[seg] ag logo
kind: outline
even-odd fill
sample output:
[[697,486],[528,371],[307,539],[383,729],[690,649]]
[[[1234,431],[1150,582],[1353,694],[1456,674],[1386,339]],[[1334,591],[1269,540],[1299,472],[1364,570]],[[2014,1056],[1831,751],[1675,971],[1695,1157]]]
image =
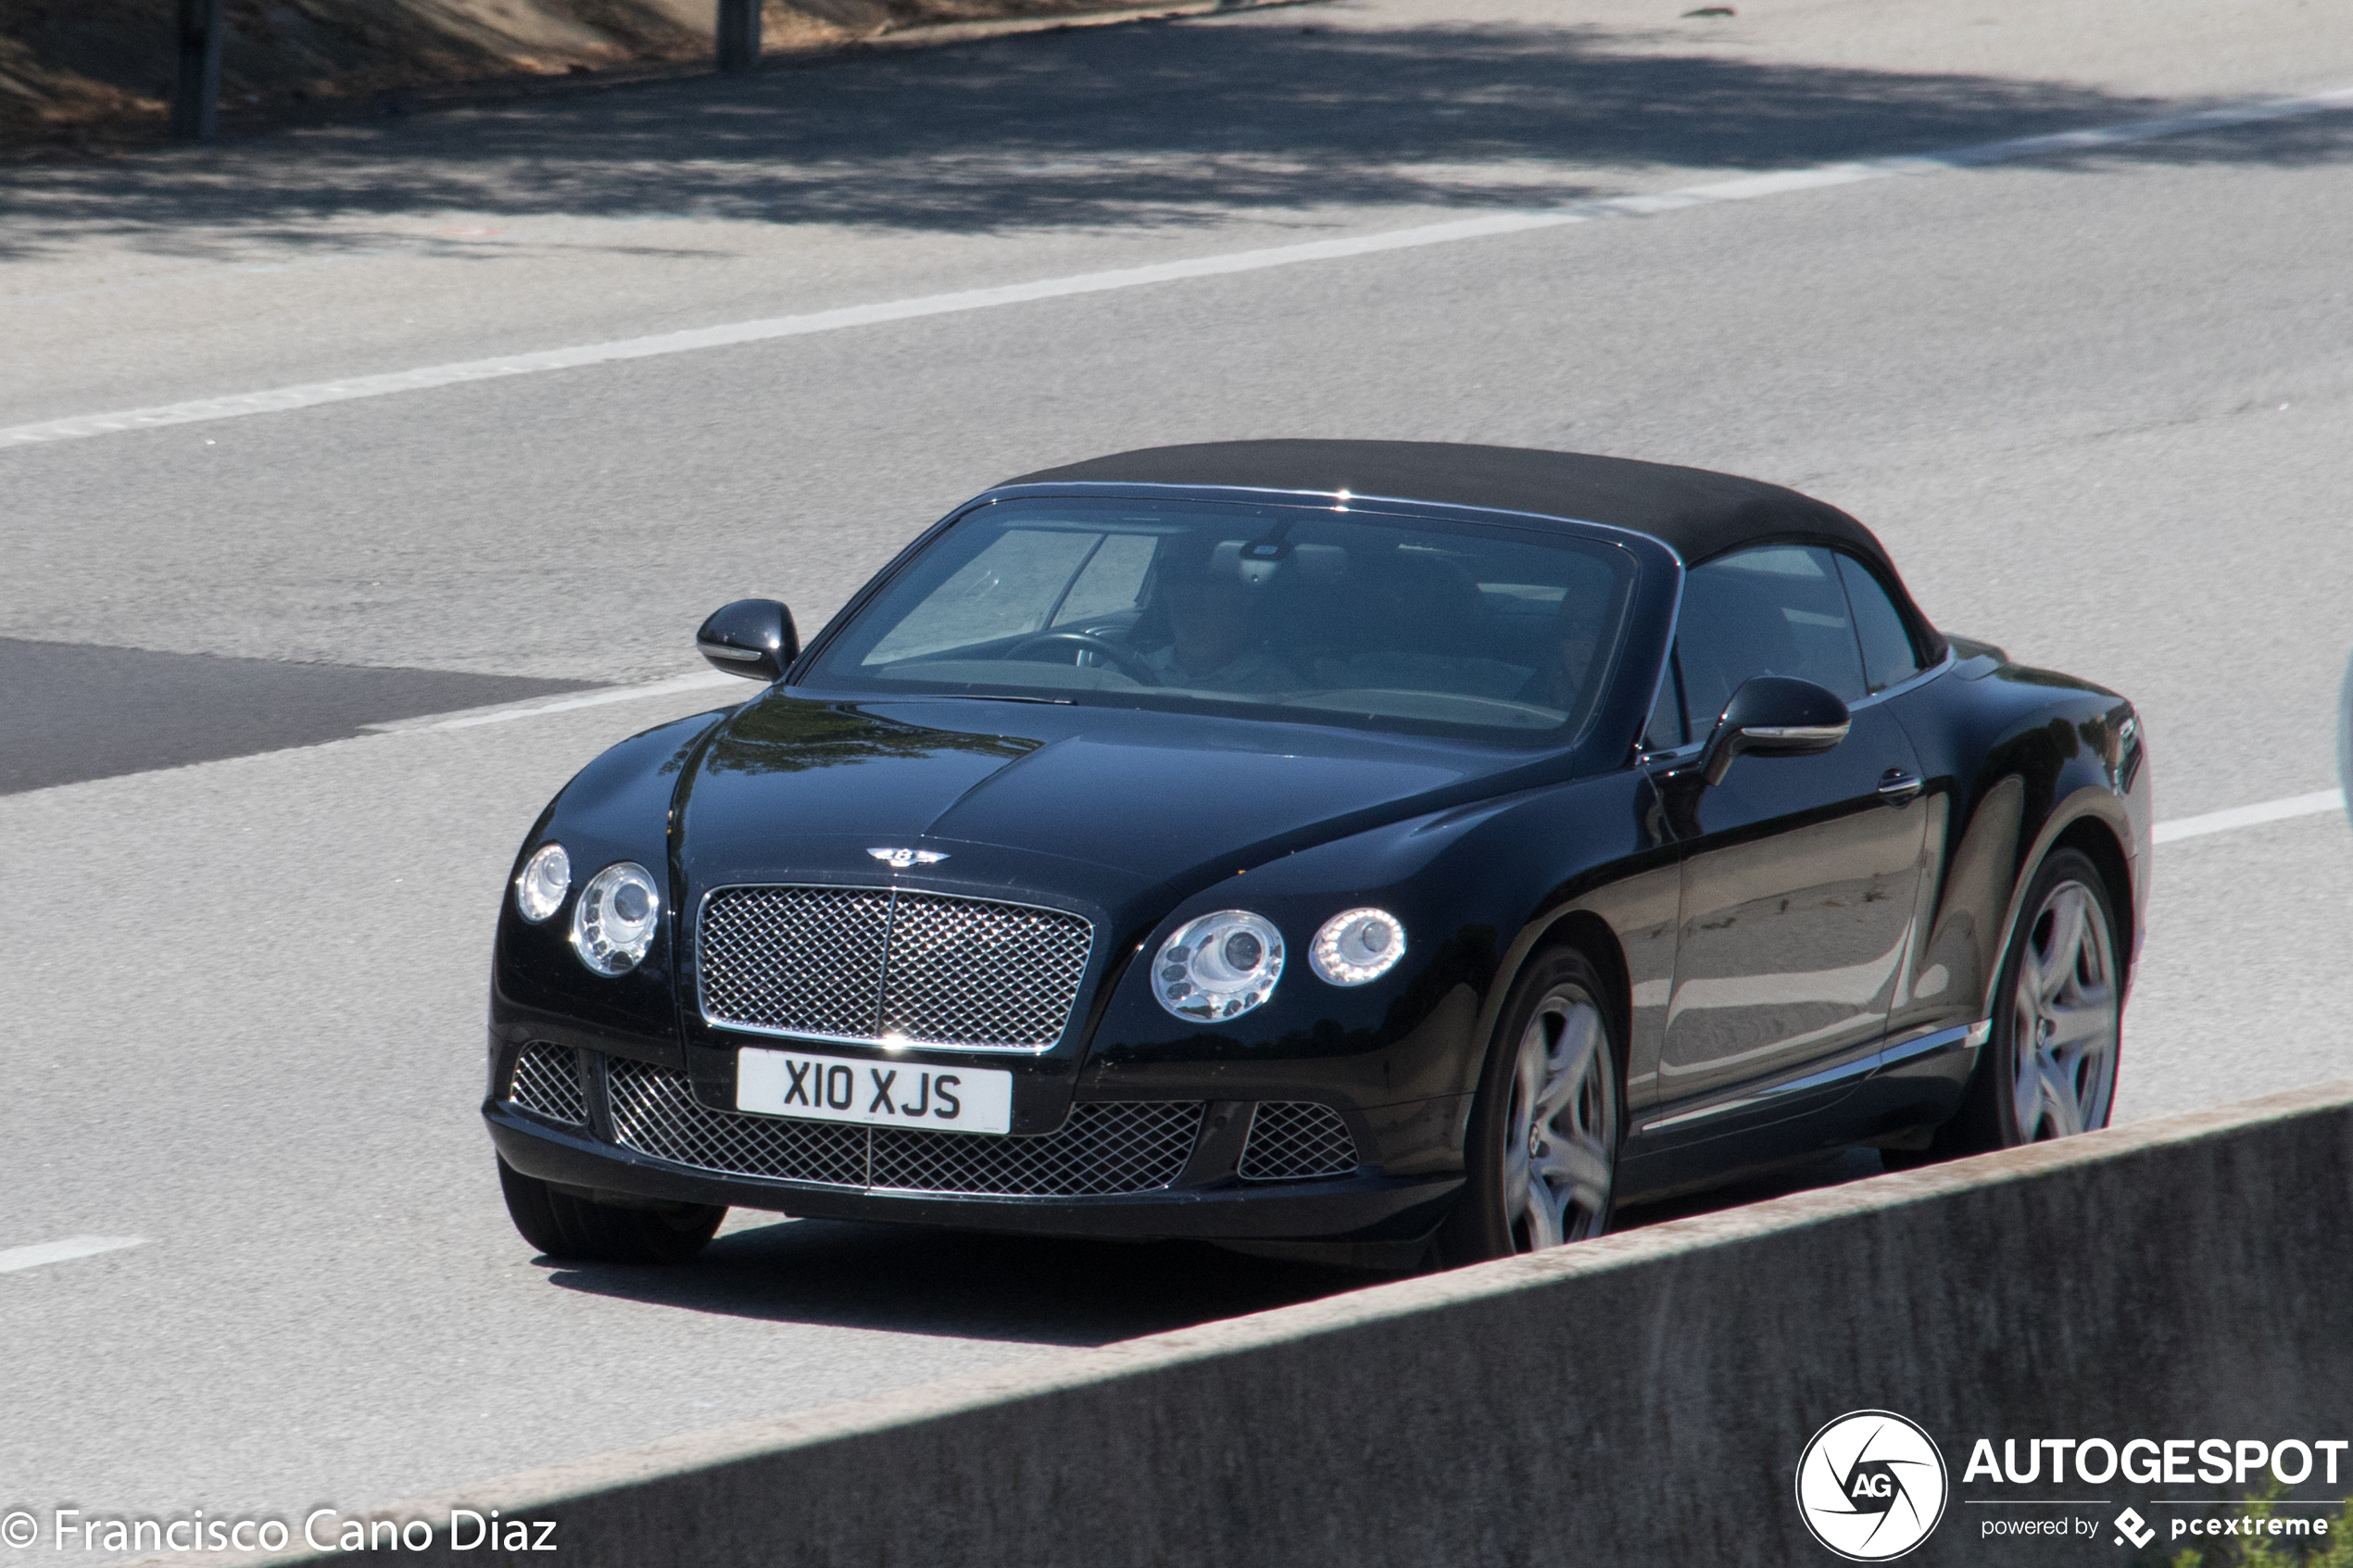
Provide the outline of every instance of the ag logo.
[[1809,1442],[1797,1467],[1796,1488],[1802,1517],[1812,1535],[1834,1554],[1851,1561],[1876,1562],[1900,1557],[1922,1542],[1938,1524],[1948,1500],[1948,1477],[1941,1453],[1927,1434],[1909,1419],[1883,1411],[1865,1411],[1848,1413],[1825,1425]]

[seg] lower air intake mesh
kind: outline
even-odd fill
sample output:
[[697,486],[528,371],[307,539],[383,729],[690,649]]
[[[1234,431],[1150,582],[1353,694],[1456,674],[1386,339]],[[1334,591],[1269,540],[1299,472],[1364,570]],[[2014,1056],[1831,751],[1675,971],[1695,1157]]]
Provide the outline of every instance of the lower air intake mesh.
[[1143,1192],[1169,1186],[1181,1173],[1198,1134],[1203,1109],[1202,1102],[1114,1102],[1076,1104],[1060,1130],[1040,1135],[999,1135],[863,1127],[715,1110],[697,1100],[686,1077],[648,1064],[615,1059],[609,1065],[609,1092],[615,1135],[621,1145],[668,1161],[717,1173],[882,1190],[1027,1197],[1074,1197]]
[[696,1099],[686,1077],[648,1064],[609,1058],[608,1094],[615,1137],[623,1146],[676,1163],[721,1173],[849,1186],[865,1186],[866,1129],[842,1124],[758,1116],[711,1109]]
[[576,1050],[573,1047],[532,1042],[520,1052],[512,1073],[507,1098],[519,1108],[561,1123],[585,1123],[587,1119]]
[[1346,1174],[1355,1170],[1358,1160],[1354,1141],[1340,1115],[1327,1105],[1301,1102],[1262,1102],[1257,1106],[1238,1172],[1244,1180],[1290,1180]]

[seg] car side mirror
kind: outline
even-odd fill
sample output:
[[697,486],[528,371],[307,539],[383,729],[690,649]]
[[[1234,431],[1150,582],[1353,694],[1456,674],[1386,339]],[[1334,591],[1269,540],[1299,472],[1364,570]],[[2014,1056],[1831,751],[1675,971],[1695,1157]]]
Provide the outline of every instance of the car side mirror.
[[1768,675],[1750,678],[1733,693],[1707,742],[1702,772],[1706,785],[1720,784],[1740,755],[1794,756],[1819,754],[1836,746],[1849,733],[1852,719],[1845,704],[1829,689],[1802,679]]
[[743,599],[725,605],[704,621],[696,635],[697,647],[714,667],[729,673],[772,683],[780,678],[799,656],[799,641],[788,608],[778,600]]

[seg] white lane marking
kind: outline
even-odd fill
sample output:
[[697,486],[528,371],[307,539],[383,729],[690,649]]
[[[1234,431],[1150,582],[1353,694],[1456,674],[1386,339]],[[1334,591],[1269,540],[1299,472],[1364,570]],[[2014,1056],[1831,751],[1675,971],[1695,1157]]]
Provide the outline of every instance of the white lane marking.
[[537,699],[440,716],[360,726],[364,732],[395,733],[453,731],[658,696],[730,685],[749,694],[742,677],[709,671],[628,685],[594,690],[550,700]]
[[2153,842],[2159,844],[2259,824],[2343,809],[2347,801],[2342,789],[2332,789],[2157,823],[2152,830]]
[[80,1236],[51,1242],[0,1250],[0,1273],[16,1272],[145,1244],[146,1238]]
[[1748,200],[1881,179],[1973,168],[2057,153],[2121,145],[2208,130],[2306,116],[2353,107],[2353,85],[2310,94],[2261,100],[2120,125],[2013,139],[1932,154],[1829,164],[1765,173],[1665,193],[1596,200],[1346,238],[1286,245],[447,364],[121,411],[86,415],[0,428],[0,448],[279,412],[362,398],[761,342],[1071,296],[1462,242],[1616,217],[1642,216],[1720,202]]

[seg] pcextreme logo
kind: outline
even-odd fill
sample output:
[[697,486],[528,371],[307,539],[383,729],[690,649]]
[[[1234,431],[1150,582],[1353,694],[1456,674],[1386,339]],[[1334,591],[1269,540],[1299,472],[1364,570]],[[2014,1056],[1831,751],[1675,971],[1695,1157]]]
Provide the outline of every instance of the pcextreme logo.
[[1942,1519],[1949,1496],[1949,1480],[1941,1451],[1922,1428],[1904,1416],[1869,1409],[1842,1415],[1818,1430],[1806,1447],[1797,1469],[1796,1490],[1801,1515],[1810,1532],[1827,1549],[1851,1562],[1878,1562],[1904,1556],[1927,1538]]

